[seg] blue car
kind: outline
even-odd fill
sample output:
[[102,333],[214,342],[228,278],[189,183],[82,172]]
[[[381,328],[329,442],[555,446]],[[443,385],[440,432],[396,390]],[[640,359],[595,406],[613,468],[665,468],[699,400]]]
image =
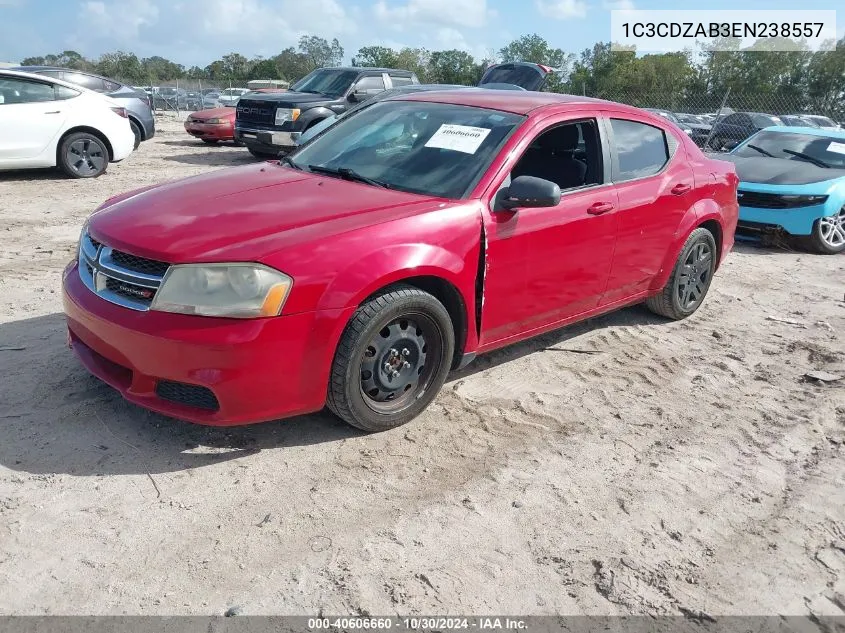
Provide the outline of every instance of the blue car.
[[810,249],[823,254],[841,253],[845,248],[845,131],[807,127],[776,126],[761,130],[744,141],[729,153],[719,157],[734,163],[740,180],[738,191],[739,219],[737,230],[737,238],[761,239],[768,234],[787,234],[797,238]]

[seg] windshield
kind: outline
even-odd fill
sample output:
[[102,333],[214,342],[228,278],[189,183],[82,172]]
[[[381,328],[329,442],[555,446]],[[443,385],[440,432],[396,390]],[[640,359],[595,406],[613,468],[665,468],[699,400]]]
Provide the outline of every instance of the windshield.
[[804,154],[833,168],[845,169],[845,139],[806,134],[766,131],[762,131],[750,138],[748,142],[734,150],[733,154],[745,157],[753,156],[757,157],[764,156],[768,153],[777,158],[805,162],[813,162],[795,154]]
[[448,198],[463,198],[494,158],[499,147],[524,120],[522,116],[487,109],[448,104],[401,101],[385,101],[361,111],[355,116],[338,120],[336,124],[291,156],[296,167],[306,170],[317,168],[322,174],[327,170],[347,170],[396,190]]
[[545,82],[546,72],[533,65],[513,63],[506,63],[489,68],[481,79],[479,86],[487,87],[488,84],[509,84],[518,86],[529,91],[539,91]]
[[243,94],[244,94],[245,90],[241,89],[227,89],[222,92],[223,95],[228,96],[239,96]]
[[321,94],[336,98],[344,94],[358,75],[358,71],[334,69],[318,69],[291,86],[290,90],[294,92],[301,92]]
[[823,116],[817,115],[813,115],[815,116],[808,117],[811,121],[815,122],[819,127],[824,128],[836,128],[837,126],[835,122],[828,118]]

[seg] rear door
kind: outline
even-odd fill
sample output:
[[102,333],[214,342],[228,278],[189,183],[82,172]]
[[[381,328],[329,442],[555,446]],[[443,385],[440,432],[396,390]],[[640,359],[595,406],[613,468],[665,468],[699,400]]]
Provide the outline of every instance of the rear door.
[[8,76],[0,76],[0,161],[8,161],[32,159],[40,155],[48,146],[61,130],[67,115],[65,99],[71,93],[76,92],[61,86],[54,87],[48,80],[41,81],[33,79]]
[[629,298],[648,289],[652,280],[660,271],[669,245],[675,242],[675,234],[692,202],[694,176],[682,144],[674,134],[673,127],[656,125],[646,117],[631,113],[606,112],[610,141],[612,178],[618,194],[618,230],[615,253],[606,291],[600,303],[605,305]]
[[477,87],[506,89],[514,86],[520,89],[530,91],[541,91],[548,76],[554,70],[549,67],[537,64],[525,62],[509,62],[489,67],[484,73]]

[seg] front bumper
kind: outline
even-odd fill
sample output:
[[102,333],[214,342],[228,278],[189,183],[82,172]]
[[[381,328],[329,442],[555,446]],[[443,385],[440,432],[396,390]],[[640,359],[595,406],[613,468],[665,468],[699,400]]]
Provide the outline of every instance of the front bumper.
[[739,206],[739,231],[744,223],[750,223],[756,225],[762,225],[776,231],[781,230],[792,235],[811,235],[815,223],[819,218],[834,214],[837,210],[833,209],[828,210],[826,204],[791,209],[772,209]]
[[270,154],[275,154],[281,152],[288,152],[294,150],[297,146],[301,132],[266,130],[253,128],[235,126],[235,140],[243,143],[248,147],[257,151]]
[[[206,425],[227,426],[272,420],[317,411],[324,406],[335,342],[354,309],[310,312],[264,319],[228,319],[132,310],[110,303],[92,293],[82,284],[75,261],[65,269],[63,277],[63,300],[69,333],[69,344],[79,359],[90,372],[117,390],[130,402],[172,417]],[[186,393],[204,392],[208,397],[203,401],[179,396],[181,390]]]
[[186,131],[196,138],[223,141],[234,139],[234,130],[232,124],[212,124],[186,121],[184,125]]

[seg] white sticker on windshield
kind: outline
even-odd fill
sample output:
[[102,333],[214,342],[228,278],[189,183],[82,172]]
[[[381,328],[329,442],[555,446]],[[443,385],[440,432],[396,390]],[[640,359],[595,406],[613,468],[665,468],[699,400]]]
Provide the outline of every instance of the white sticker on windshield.
[[426,147],[446,149],[469,154],[474,154],[478,149],[490,132],[490,129],[477,127],[451,124],[443,124],[432,136],[425,145]]
[[845,143],[831,142],[826,150],[828,151],[841,154],[845,154]]

